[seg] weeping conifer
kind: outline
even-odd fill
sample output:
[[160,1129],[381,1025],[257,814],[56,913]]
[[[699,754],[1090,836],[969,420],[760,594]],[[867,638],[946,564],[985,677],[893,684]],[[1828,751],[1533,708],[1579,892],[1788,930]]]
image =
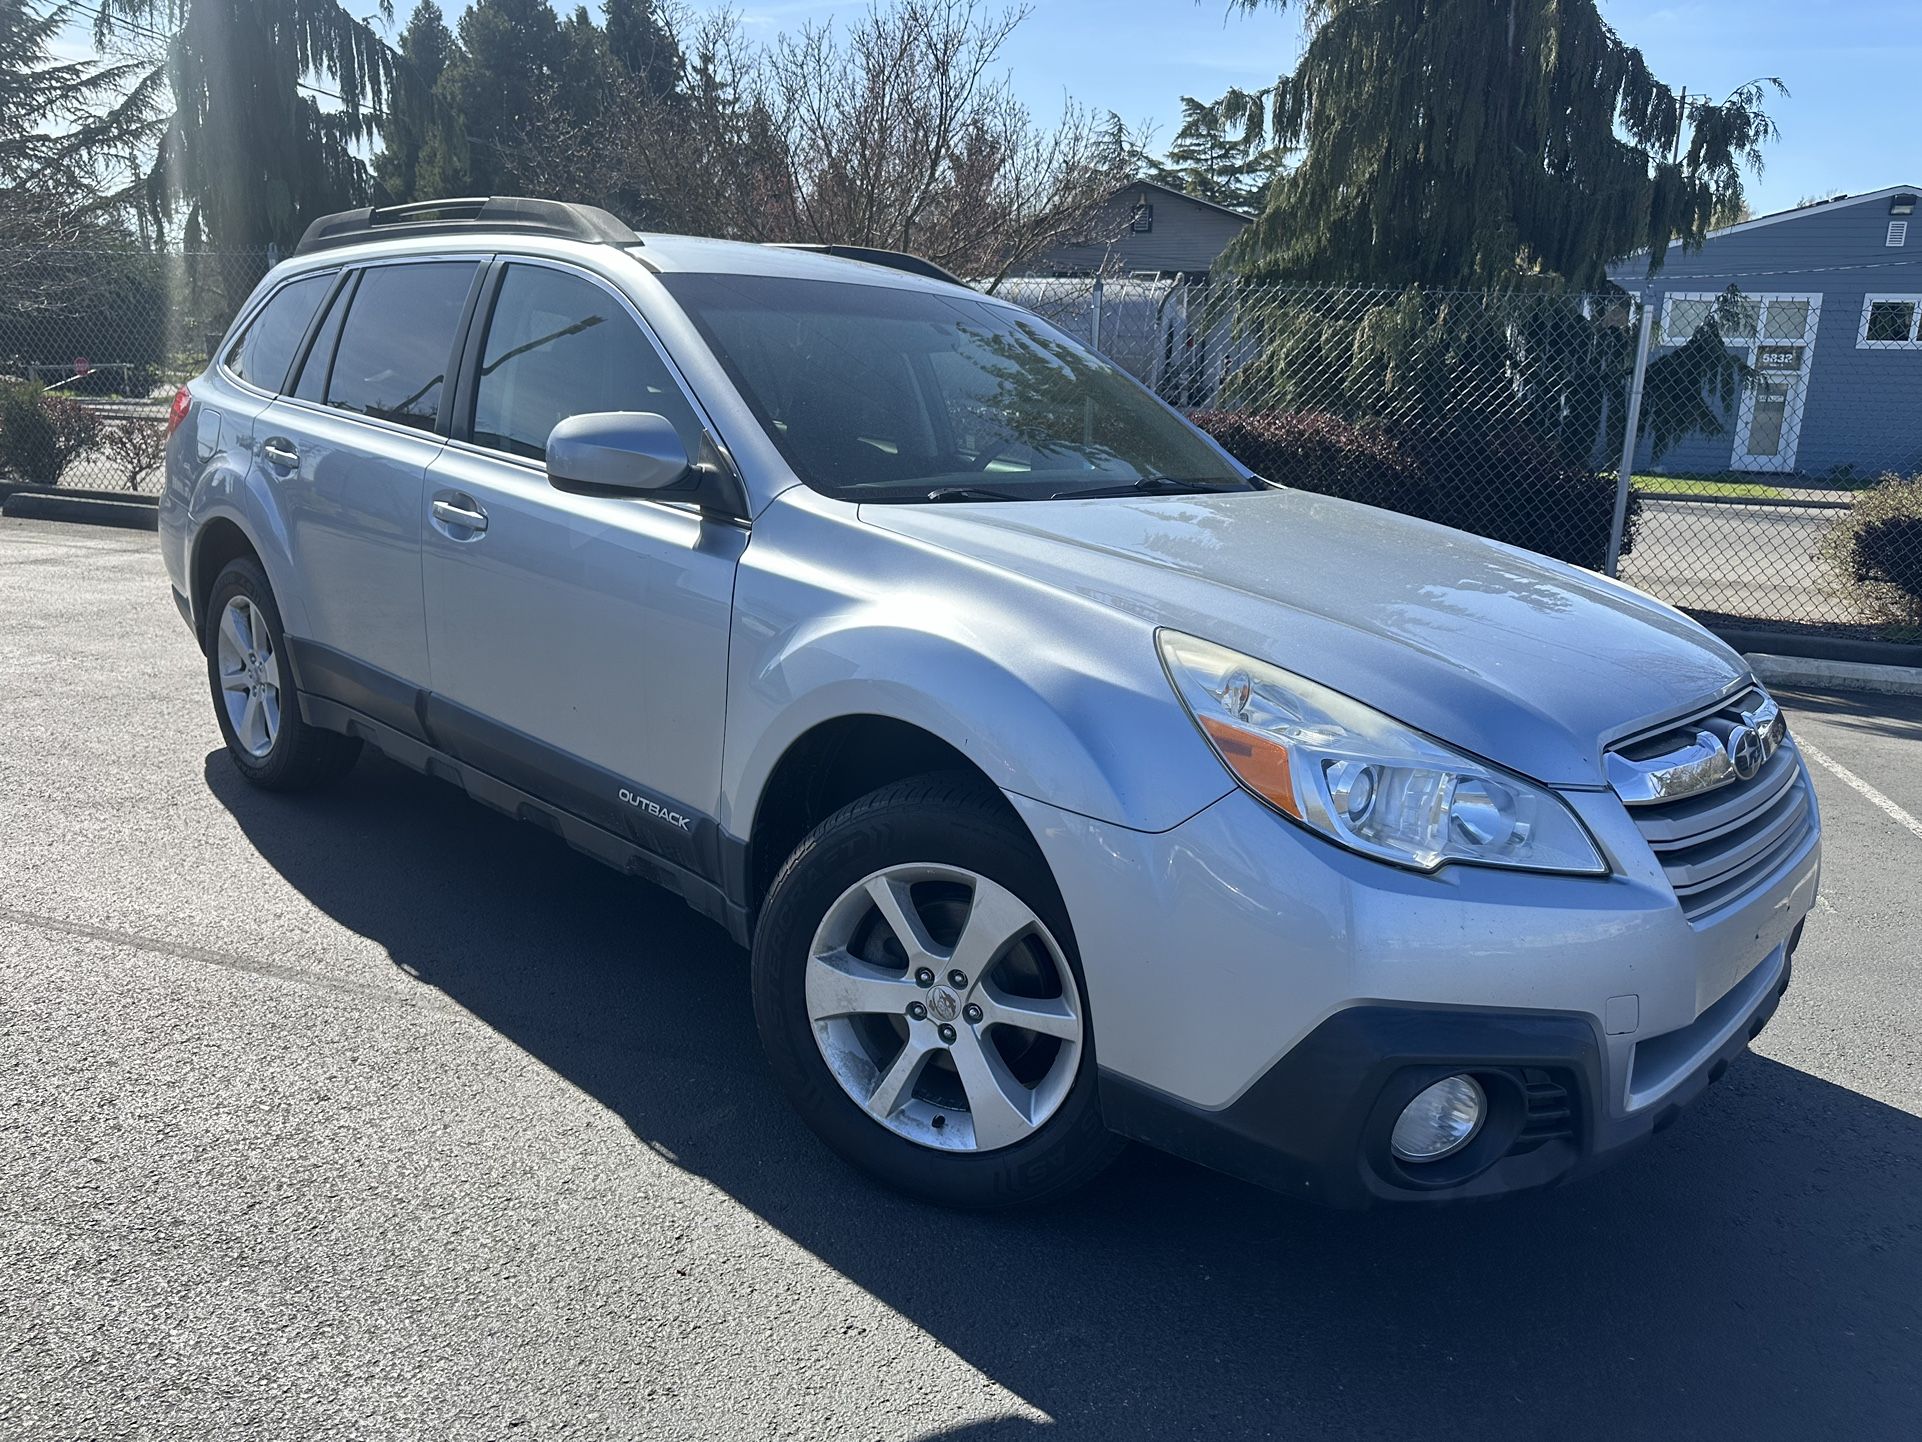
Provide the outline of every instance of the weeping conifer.
[[1243,8],[1300,6],[1308,34],[1299,63],[1268,92],[1268,138],[1301,154],[1300,163],[1270,188],[1264,212],[1239,242],[1236,258],[1250,273],[1297,280],[1476,288],[1521,283],[1589,290],[1604,283],[1606,265],[1646,247],[1655,269],[1673,239],[1696,245],[1717,216],[1740,209],[1744,168],[1760,168],[1762,147],[1776,135],[1762,102],[1783,87],[1773,78],[1751,82],[1719,102],[1671,89],[1602,18],[1595,0],[1237,0]]

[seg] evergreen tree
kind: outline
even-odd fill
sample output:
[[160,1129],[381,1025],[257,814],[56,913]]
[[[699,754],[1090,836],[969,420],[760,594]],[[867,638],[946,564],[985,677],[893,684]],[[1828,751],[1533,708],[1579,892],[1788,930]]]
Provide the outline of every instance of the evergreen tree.
[[129,157],[151,138],[163,80],[132,65],[58,59],[53,49],[55,36],[76,16],[73,3],[42,4],[35,0],[0,0],[0,245],[70,243],[120,232],[131,199],[125,179],[133,170]]
[[[185,238],[233,250],[292,245],[313,215],[361,201],[369,180],[355,149],[370,139],[395,79],[394,54],[369,25],[351,14],[340,0],[99,0],[95,40],[168,31],[163,75],[174,105],[160,132],[146,183],[148,202],[156,213],[182,213]],[[317,82],[325,82],[330,104],[321,105]],[[381,0],[381,13],[391,16],[391,0]]]
[[615,60],[655,98],[666,97],[676,90],[682,67],[681,51],[673,32],[653,0],[607,0],[604,9],[606,42]]
[[[1298,0],[1309,32],[1299,63],[1268,92],[1267,138],[1304,151],[1300,164],[1271,187],[1266,207],[1239,244],[1240,261],[1261,273],[1306,280],[1469,286],[1508,283],[1520,276],[1587,289],[1604,283],[1606,265],[1645,247],[1655,268],[1673,239],[1697,244],[1716,216],[1740,207],[1744,168],[1760,168],[1762,146],[1776,135],[1762,104],[1780,81],[1751,81],[1720,102],[1670,89],[1600,16],[1596,0]],[[1245,9],[1292,0],[1237,0]]]
[[559,80],[566,51],[560,21],[548,0],[478,0],[459,20],[459,46],[436,88],[441,102],[461,120],[468,143],[470,187],[479,194],[503,191],[512,172],[513,153],[533,137],[544,113],[547,94]]
[[1279,149],[1264,143],[1265,92],[1245,92],[1235,88],[1212,104],[1182,96],[1183,122],[1168,149],[1166,162],[1153,177],[1190,195],[1232,208],[1247,209],[1259,204],[1282,156]]
[[388,201],[404,201],[458,195],[467,189],[467,149],[458,117],[434,101],[434,90],[459,53],[459,43],[435,0],[419,0],[399,40],[400,67],[416,83],[398,88],[381,127],[383,148],[375,162],[375,176]]

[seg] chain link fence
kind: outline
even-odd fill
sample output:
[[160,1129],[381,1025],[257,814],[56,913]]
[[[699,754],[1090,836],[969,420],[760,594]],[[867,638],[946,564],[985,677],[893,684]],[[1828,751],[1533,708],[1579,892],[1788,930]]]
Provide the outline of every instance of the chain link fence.
[[270,252],[166,252],[0,248],[0,380],[0,481],[151,494],[159,486],[162,438],[169,401],[179,385],[200,370],[234,313],[277,258]]
[[1649,290],[1647,296],[1414,291],[1143,278],[1023,277],[997,288],[1114,359],[1262,474],[1291,485],[1401,510],[1610,573],[1716,625],[1922,641],[1922,297]]
[[[1605,571],[1714,622],[1922,640],[1922,297],[1662,292],[1584,296],[1293,286],[1236,281],[1068,276],[1010,278],[995,289],[1099,350],[1198,421],[1257,472],[1288,484],[1407,512]],[[273,257],[268,252],[143,253],[0,249],[0,481],[152,493],[159,484],[160,436],[172,391],[199,367]]]

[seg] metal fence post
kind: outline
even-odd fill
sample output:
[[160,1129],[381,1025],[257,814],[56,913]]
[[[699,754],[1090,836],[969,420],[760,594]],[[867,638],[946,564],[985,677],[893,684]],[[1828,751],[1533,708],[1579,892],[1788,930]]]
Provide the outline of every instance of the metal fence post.
[[1618,575],[1620,556],[1625,532],[1629,495],[1633,477],[1633,465],[1638,442],[1639,422],[1656,303],[1645,298],[1642,305],[1634,365],[1627,398],[1623,445],[1618,465],[1617,487],[1604,573],[1612,578]]
[[1090,321],[1090,349],[1100,354],[1104,295],[1102,277],[1098,275],[1094,278],[1091,298]]

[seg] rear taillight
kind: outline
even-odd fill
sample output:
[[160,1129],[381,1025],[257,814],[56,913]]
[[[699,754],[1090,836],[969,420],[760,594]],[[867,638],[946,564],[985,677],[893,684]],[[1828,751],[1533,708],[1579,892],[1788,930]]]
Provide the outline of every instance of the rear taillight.
[[170,406],[165,427],[165,436],[170,439],[189,413],[191,406],[191,396],[188,387],[183,385],[177,392]]

